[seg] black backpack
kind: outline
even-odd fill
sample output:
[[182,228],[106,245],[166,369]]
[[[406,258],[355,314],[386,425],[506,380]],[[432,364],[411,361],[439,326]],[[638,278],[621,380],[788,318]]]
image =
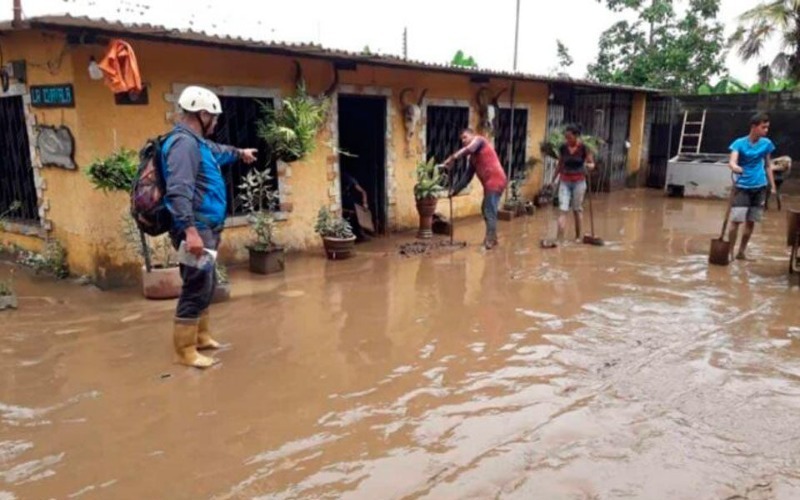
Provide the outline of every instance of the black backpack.
[[171,214],[165,203],[166,187],[161,159],[161,153],[163,142],[167,136],[160,136],[148,140],[139,153],[140,163],[131,193],[131,215],[140,231],[151,236],[157,236],[168,232],[171,228],[173,223]]

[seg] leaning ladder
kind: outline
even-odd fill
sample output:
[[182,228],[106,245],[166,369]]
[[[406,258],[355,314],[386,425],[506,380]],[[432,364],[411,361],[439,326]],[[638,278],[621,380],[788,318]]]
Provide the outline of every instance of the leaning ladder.
[[[679,154],[698,154],[700,153],[706,118],[707,109],[703,109],[702,114],[698,122],[696,118],[690,118],[690,113],[687,109],[684,113],[682,128],[679,146]],[[696,115],[698,113],[692,113]]]

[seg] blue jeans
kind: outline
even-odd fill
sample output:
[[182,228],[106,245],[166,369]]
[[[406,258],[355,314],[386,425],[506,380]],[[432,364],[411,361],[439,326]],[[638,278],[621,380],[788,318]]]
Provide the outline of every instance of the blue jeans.
[[486,236],[485,241],[497,242],[497,227],[499,203],[502,193],[498,192],[485,192],[482,207],[482,213],[486,226]]
[[[196,320],[211,304],[216,286],[216,273],[214,269],[207,271],[180,264],[180,272],[183,283],[182,289],[176,309],[176,318],[186,320]],[[200,229],[198,231],[206,248],[217,249],[220,242],[220,234],[208,230]],[[176,248],[180,245],[180,241],[184,239],[184,235],[172,234],[173,244]]]

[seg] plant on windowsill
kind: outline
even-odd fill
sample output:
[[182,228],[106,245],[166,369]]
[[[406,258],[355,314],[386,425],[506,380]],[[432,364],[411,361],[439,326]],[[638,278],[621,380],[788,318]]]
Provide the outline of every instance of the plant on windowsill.
[[432,238],[432,232],[433,216],[435,212],[438,201],[438,197],[445,192],[442,183],[444,177],[433,157],[427,161],[420,162],[415,169],[416,183],[414,187],[414,194],[416,201],[416,205],[419,216],[419,227],[417,237],[421,239],[428,239]]
[[257,124],[257,135],[268,144],[274,158],[283,162],[290,163],[304,158],[314,150],[318,133],[326,119],[330,101],[326,99],[321,100],[308,95],[304,85],[300,83],[297,87],[295,95],[281,100],[281,107],[274,108],[262,103],[263,118]]
[[353,255],[356,238],[349,223],[343,217],[334,215],[324,206],[319,209],[317,219],[315,226],[315,232],[321,236],[328,260],[339,260],[348,258]]
[[248,221],[255,237],[253,242],[247,246],[249,253],[249,268],[251,272],[258,274],[270,274],[282,272],[285,267],[285,253],[283,247],[278,246],[275,241],[277,230],[274,211],[278,202],[278,193],[271,188],[271,177],[267,168],[260,170],[253,168],[247,174],[239,187],[241,191],[240,197],[244,207],[248,212]]

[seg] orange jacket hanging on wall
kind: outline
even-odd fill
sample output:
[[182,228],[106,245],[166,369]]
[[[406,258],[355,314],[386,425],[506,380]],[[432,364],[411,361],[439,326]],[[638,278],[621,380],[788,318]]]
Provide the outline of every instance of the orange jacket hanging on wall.
[[104,74],[106,85],[115,93],[125,93],[132,90],[140,92],[143,88],[135,54],[132,47],[125,41],[119,39],[115,39],[110,42],[106,55],[98,65]]

